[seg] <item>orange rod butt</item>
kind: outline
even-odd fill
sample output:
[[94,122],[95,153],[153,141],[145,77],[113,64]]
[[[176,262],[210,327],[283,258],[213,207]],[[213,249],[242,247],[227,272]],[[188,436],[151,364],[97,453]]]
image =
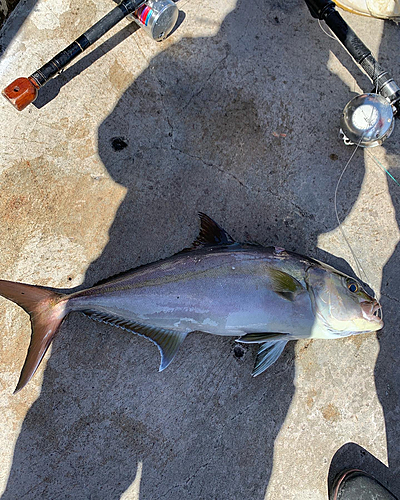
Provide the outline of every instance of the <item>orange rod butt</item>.
[[39,87],[33,79],[31,78],[20,77],[15,80],[2,91],[3,96],[19,111],[21,111],[35,100],[38,94]]

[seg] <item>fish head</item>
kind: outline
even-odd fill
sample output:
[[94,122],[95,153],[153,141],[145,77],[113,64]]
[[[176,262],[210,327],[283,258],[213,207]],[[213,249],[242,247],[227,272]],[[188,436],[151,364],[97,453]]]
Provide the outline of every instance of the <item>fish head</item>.
[[325,337],[346,336],[380,330],[383,326],[381,307],[378,301],[367,293],[359,281],[342,273],[322,263],[320,266],[310,266],[306,272],[306,281],[315,314],[326,333]]

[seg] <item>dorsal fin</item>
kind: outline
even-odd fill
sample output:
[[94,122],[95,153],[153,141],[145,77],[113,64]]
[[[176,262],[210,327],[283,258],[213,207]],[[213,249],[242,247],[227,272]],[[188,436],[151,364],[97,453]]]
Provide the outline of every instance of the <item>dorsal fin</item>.
[[190,248],[186,249],[186,251],[200,248],[209,246],[226,245],[231,245],[236,243],[234,239],[221,227],[213,220],[205,214],[200,212],[199,214],[201,225],[200,231],[198,236]]
[[[200,231],[198,236],[191,246],[181,251],[177,252],[177,255],[181,253],[209,246],[224,245],[231,245],[236,243],[234,239],[221,227],[206,214],[199,212],[199,215],[201,223]],[[97,286],[128,276],[130,274],[146,267],[150,267],[153,263],[149,263],[124,271],[118,273],[98,281],[92,286]]]

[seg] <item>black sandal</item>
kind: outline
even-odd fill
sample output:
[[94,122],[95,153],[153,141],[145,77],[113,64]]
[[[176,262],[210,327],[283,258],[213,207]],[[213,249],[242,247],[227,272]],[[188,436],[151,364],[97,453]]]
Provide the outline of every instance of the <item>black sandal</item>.
[[398,500],[380,483],[374,478],[368,474],[358,469],[351,469],[340,474],[336,479],[329,494],[330,500]]

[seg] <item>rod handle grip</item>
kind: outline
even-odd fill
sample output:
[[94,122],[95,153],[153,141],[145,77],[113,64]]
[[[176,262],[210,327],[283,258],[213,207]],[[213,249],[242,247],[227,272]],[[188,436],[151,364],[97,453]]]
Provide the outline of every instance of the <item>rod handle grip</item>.
[[2,94],[18,111],[21,111],[35,100],[38,94],[39,86],[32,78],[22,77],[18,78],[5,88],[3,89]]

